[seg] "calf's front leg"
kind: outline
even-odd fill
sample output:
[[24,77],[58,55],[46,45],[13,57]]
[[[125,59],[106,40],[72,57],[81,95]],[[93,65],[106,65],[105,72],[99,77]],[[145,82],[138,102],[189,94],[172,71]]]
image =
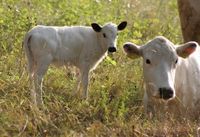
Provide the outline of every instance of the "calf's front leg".
[[88,91],[89,77],[89,69],[90,71],[89,67],[83,67],[83,69],[80,69],[81,71],[80,70],[81,74],[81,85],[82,97],[85,99],[89,98],[88,97]]

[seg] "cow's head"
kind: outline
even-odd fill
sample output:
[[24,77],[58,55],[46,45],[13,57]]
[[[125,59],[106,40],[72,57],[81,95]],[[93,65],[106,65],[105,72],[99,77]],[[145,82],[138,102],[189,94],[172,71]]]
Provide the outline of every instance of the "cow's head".
[[179,46],[174,46],[174,44],[164,37],[163,36],[159,36],[154,39],[150,41],[143,46],[138,46],[132,43],[125,43],[123,48],[126,53],[128,57],[132,58],[143,57],[143,68],[144,80],[146,88],[147,94],[150,98],[151,97],[167,100],[171,99],[175,97],[175,90],[174,86],[175,78],[175,73],[176,69],[179,64],[181,59],[180,57],[186,58],[192,53],[195,51],[198,44],[195,42],[189,42]]
[[116,47],[116,42],[117,34],[118,34],[117,32],[122,30],[126,28],[127,24],[127,22],[125,21],[123,22],[121,22],[118,26],[112,23],[108,23],[106,24],[102,27],[96,23],[92,23],[91,25],[94,31],[98,33],[99,35],[103,46],[105,46],[104,49],[105,47],[108,51],[109,52],[116,52],[117,48]]

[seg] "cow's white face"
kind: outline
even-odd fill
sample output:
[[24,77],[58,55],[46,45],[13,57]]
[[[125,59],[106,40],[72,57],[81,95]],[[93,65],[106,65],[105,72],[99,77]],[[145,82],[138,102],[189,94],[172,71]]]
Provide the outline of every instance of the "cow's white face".
[[94,31],[95,31],[99,34],[102,44],[106,46],[105,48],[110,52],[116,52],[117,49],[116,44],[116,40],[118,31],[124,30],[127,25],[127,22],[126,21],[122,22],[118,25],[118,26],[112,23],[105,24],[102,28],[99,24],[93,23],[91,25]]
[[146,94],[149,94],[154,97],[159,98],[167,99],[172,98],[175,96],[174,84],[175,72],[176,66],[178,62],[178,56],[176,52],[175,48],[171,42],[158,39],[154,39],[154,40],[146,44],[146,45],[143,50],[143,71],[145,80],[146,88],[150,91]]
[[143,46],[138,46],[131,43],[127,43],[124,45],[124,49],[127,54],[130,58],[142,56],[143,58],[143,67],[144,79],[147,93],[149,97],[150,97],[167,100],[171,99],[175,97],[175,91],[174,84],[176,68],[179,62],[179,56],[183,57],[187,57],[196,49],[197,43],[193,42],[190,42],[178,47],[175,47],[174,44],[164,37],[160,36],[159,36],[149,42]]

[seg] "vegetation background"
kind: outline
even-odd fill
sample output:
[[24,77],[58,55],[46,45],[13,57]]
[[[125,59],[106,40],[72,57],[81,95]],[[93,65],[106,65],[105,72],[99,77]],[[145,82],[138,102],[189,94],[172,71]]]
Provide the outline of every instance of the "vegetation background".
[[[180,116],[178,119],[171,117],[160,119],[149,119],[145,117],[142,104],[143,87],[141,59],[135,60],[128,59],[122,51],[122,46],[124,42],[130,41],[141,45],[158,35],[163,35],[175,43],[182,43],[182,37],[181,33],[176,0],[72,0],[0,0],[0,136],[4,137],[23,136],[21,137],[60,136],[75,137],[84,136],[89,137],[100,136],[111,137],[136,136],[197,136],[198,121],[186,119]],[[119,34],[118,43],[118,51],[104,60],[91,75],[89,91],[89,101],[80,100],[72,96],[72,92],[74,88],[76,79],[73,73],[65,68],[57,68],[51,66],[44,80],[44,91],[45,111],[39,111],[33,108],[30,101],[30,92],[28,76],[26,68],[26,61],[22,47],[23,38],[26,32],[34,26],[38,24],[49,25],[89,25],[93,22],[97,22],[101,24],[112,21],[117,24],[125,20],[129,23],[127,29]]]

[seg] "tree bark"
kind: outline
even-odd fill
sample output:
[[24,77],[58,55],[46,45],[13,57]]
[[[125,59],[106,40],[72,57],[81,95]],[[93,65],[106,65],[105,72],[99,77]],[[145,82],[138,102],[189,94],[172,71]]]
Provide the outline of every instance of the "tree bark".
[[199,43],[200,45],[200,0],[178,0],[178,6],[180,19],[182,32],[183,36],[184,42],[193,41],[195,41]]

